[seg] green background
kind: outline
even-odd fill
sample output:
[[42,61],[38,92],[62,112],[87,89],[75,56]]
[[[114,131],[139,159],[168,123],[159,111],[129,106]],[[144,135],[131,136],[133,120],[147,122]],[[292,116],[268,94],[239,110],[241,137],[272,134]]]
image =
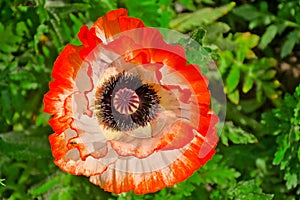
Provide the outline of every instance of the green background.
[[[263,0],[245,0],[234,3],[227,0],[155,0],[136,1],[132,0],[118,0],[46,1],[40,0],[22,1],[1,0],[0,5],[0,157],[0,199],[156,199],[256,199],[298,199],[300,195],[300,85],[300,39],[300,2],[280,0],[267,2]],[[61,50],[68,43],[79,44],[76,34],[84,23],[90,25],[97,19],[108,11],[120,7],[127,8],[130,16],[141,18],[149,26],[169,28],[190,35],[201,44],[216,62],[224,83],[227,100],[227,112],[225,125],[217,148],[217,152],[211,161],[194,173],[192,177],[170,188],[164,189],[154,194],[136,195],[131,192],[118,195],[107,193],[100,188],[91,184],[86,177],[73,176],[61,171],[54,165],[47,137],[52,131],[47,122],[50,116],[43,112],[42,97],[48,90],[53,63]]]

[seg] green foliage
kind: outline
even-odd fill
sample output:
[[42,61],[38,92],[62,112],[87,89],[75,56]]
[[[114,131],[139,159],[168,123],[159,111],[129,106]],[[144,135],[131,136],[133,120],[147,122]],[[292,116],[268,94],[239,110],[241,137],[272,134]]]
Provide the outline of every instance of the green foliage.
[[258,142],[256,137],[252,134],[247,132],[239,127],[235,127],[233,123],[232,122],[228,122],[226,123],[225,123],[222,134],[221,134],[220,138],[223,144],[227,146],[229,145],[229,141],[233,143],[234,144],[243,144],[254,143]]
[[[144,1],[122,0],[77,0],[73,1],[63,0],[52,1],[38,0],[33,1],[5,0],[0,2],[0,149],[0,199],[160,199],[223,199],[297,199],[300,194],[300,142],[300,87],[287,89],[296,92],[292,95],[286,93],[278,80],[282,74],[278,69],[284,57],[297,56],[298,47],[300,42],[300,2],[280,0],[269,5],[266,0],[245,1],[236,4],[227,0],[218,1],[204,0],[148,0]],[[92,185],[86,177],[70,175],[61,171],[53,164],[50,146],[47,138],[52,132],[47,121],[50,117],[43,112],[42,97],[48,89],[53,62],[66,43],[80,44],[76,35],[83,24],[91,25],[96,19],[108,11],[121,7],[128,8],[130,16],[141,18],[149,26],[164,27],[187,33],[195,40],[201,44],[201,48],[185,40],[177,41],[187,46],[187,58],[200,64],[203,74],[207,73],[207,55],[215,60],[224,81],[225,91],[228,99],[226,121],[220,139],[215,156],[188,179],[170,188],[166,188],[153,194],[137,195],[131,192],[115,195],[105,192],[97,186]],[[293,70],[297,70],[298,59]]]
[[262,36],[259,46],[259,48],[264,49],[274,40],[274,44],[278,38],[274,39],[277,35],[282,37],[283,44],[281,49],[280,56],[285,57],[292,52],[296,44],[300,45],[300,5],[299,1],[292,1],[288,2],[284,0],[280,0],[278,4],[277,3],[276,13],[272,13],[268,10],[270,9],[267,1],[259,1],[258,6],[249,4],[245,4],[237,8],[233,11],[236,15],[246,20],[249,24],[249,29],[254,29],[259,27],[263,27],[267,26]]
[[[175,14],[174,10],[170,7],[172,1],[170,0],[158,0],[160,1],[152,0],[137,1],[135,0],[125,0],[124,2],[126,7],[127,7],[130,14],[130,15],[138,18],[142,20],[147,26],[160,27],[164,28],[168,27],[168,24],[171,19]],[[141,13],[140,11],[141,9],[145,10]]]
[[[84,7],[82,3],[73,5],[63,3],[57,4],[46,3],[43,1],[36,1],[37,7],[22,5],[15,7],[12,1],[3,2],[6,12],[1,12],[1,19],[8,18],[12,13],[16,17],[7,20],[0,23],[0,45],[3,47],[0,51],[0,80],[1,98],[0,111],[4,114],[0,116],[0,123],[4,125],[0,127],[1,132],[13,130],[22,130],[32,123],[31,119],[39,119],[38,123],[43,123],[42,119],[44,115],[41,112],[41,105],[42,95],[47,89],[52,64],[59,51],[65,43],[72,41],[83,21],[83,15],[78,14],[78,18],[70,12],[75,10],[88,8],[87,3]],[[66,20],[59,20],[64,17]],[[46,118],[43,122],[46,123]]]
[[255,90],[256,97],[256,101],[260,103],[266,101],[267,97],[275,103],[281,93],[277,90],[280,85],[277,79],[275,79],[276,71],[275,69],[276,61],[274,58],[257,58],[257,57],[252,49],[257,46],[259,40],[259,36],[247,32],[245,33],[237,33],[230,38],[234,41],[236,46],[232,52],[232,50],[228,50],[220,52],[220,71],[224,78],[225,82],[225,90],[227,94],[230,101],[235,104],[238,104],[240,100],[240,89],[245,95],[251,90]]
[[39,135],[40,132],[47,132],[50,130],[47,128],[41,128],[37,130],[28,129],[30,131],[14,132],[10,132],[0,135],[0,139],[1,153],[13,159],[20,161],[31,161],[36,159],[45,158],[52,158],[49,150],[50,146],[47,142],[47,135]]
[[300,179],[299,175],[300,169],[300,108],[300,86],[296,88],[294,95],[287,94],[284,98],[282,102],[281,107],[272,110],[268,112],[263,115],[263,122],[266,126],[268,132],[276,137],[277,148],[274,156],[273,163],[275,165],[280,165],[280,168],[283,172],[284,179],[286,182],[287,189],[291,189],[298,188],[297,193],[300,196]]
[[229,199],[241,200],[245,199],[254,200],[260,199],[261,200],[272,200],[274,196],[275,195],[265,194],[264,194],[259,186],[254,180],[249,180],[251,181],[242,181],[233,187],[229,189],[228,193]]
[[86,178],[82,177],[78,177],[59,171],[50,176],[42,182],[33,186],[29,191],[30,195],[35,198],[41,198],[42,196],[46,196],[46,199],[54,200],[59,199],[65,200],[72,199],[76,200],[85,199],[90,196],[90,192],[94,195],[92,199],[99,200],[104,198],[106,199],[110,197],[110,194],[105,192],[98,187],[90,184]]
[[217,20],[219,18],[223,16],[227,13],[236,5],[233,1],[232,3],[222,6],[218,8],[210,8],[208,7],[200,9],[192,13],[185,13],[181,14],[170,22],[170,27],[178,31],[183,32],[189,31],[194,29],[194,28],[198,26],[202,26],[210,24]]
[[11,132],[3,134],[0,134],[0,144],[1,148],[0,155],[0,167],[1,165],[0,175],[1,179],[2,186],[0,186],[0,193],[3,198],[8,196],[12,199],[29,199],[30,197],[26,191],[33,185],[34,185],[40,181],[49,174],[49,172],[53,171],[53,166],[48,164],[48,160],[52,160],[50,150],[50,146],[47,141],[47,134],[40,135],[44,132],[49,132],[49,127],[45,127],[43,128],[29,128],[28,130],[20,132]]

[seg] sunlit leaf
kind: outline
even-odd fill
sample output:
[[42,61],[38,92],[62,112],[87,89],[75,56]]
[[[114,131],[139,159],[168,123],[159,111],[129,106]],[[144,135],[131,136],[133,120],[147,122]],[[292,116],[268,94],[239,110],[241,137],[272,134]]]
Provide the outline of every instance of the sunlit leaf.
[[226,79],[226,92],[229,93],[233,92],[236,88],[238,85],[240,78],[240,70],[239,66],[233,65],[230,70],[228,75]]
[[290,189],[295,188],[298,184],[298,180],[297,175],[296,173],[290,174],[291,173],[286,173],[284,177],[284,178],[287,182],[286,183],[288,189]]
[[250,90],[252,89],[254,83],[252,78],[248,76],[245,78],[245,80],[243,84],[242,90],[245,94],[246,93]]
[[278,27],[277,26],[273,24],[273,25],[268,26],[267,30],[266,31],[263,35],[260,42],[259,47],[262,49],[266,48],[266,47],[275,37],[278,31]]
[[170,23],[170,27],[181,32],[185,32],[193,29],[196,27],[203,25],[207,25],[213,22],[226,14],[235,6],[235,2],[231,2],[231,3],[218,8],[204,8],[196,11],[192,13],[184,14],[179,15],[177,18],[173,19]]
[[236,90],[232,93],[228,94],[228,96],[229,100],[235,104],[238,104],[239,103],[239,99],[240,95],[239,97],[239,92],[240,91]]
[[0,179],[0,185],[2,186],[6,186],[4,183],[5,179]]

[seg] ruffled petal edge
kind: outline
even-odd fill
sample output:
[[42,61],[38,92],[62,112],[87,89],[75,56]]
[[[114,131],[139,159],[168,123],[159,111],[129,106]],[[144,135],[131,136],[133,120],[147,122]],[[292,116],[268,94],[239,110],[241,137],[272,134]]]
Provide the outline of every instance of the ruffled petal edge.
[[71,121],[72,109],[72,94],[74,91],[74,80],[81,65],[82,61],[79,55],[79,51],[83,48],[77,46],[71,45],[67,45],[62,51],[56,60],[53,67],[52,76],[54,79],[54,81],[50,82],[49,87],[50,88],[49,92],[44,95],[44,111],[54,116],[49,120],[49,122],[54,131],[58,134],[62,132],[68,128]]

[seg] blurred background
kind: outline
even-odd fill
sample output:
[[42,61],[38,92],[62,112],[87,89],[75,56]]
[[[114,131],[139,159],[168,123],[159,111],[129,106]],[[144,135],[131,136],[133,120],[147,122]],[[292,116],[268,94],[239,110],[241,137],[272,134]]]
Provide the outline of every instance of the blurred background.
[[[1,0],[0,5],[0,199],[67,199],[192,199],[253,199],[257,200],[282,199],[289,200],[300,199],[300,105],[300,75],[300,2],[296,0],[243,0],[234,2],[227,0],[146,0],[142,1],[130,0],[81,0],[75,1],[51,0]],[[118,195],[107,193],[100,188],[91,184],[86,177],[73,176],[63,172],[54,165],[48,138],[52,131],[47,122],[50,116],[43,112],[43,96],[48,90],[48,84],[51,79],[51,70],[56,57],[67,43],[78,44],[77,34],[82,24],[92,25],[95,20],[110,10],[121,7],[127,8],[130,16],[142,19],[147,26],[168,28],[190,35],[201,44],[215,61],[223,78],[227,100],[227,111],[226,120],[215,155],[212,160],[196,172],[187,180],[153,194],[135,195],[131,192]]]

